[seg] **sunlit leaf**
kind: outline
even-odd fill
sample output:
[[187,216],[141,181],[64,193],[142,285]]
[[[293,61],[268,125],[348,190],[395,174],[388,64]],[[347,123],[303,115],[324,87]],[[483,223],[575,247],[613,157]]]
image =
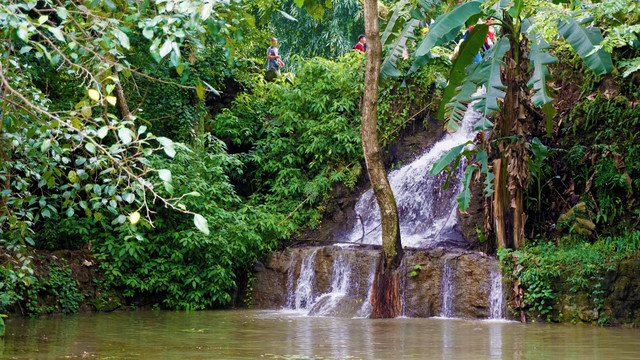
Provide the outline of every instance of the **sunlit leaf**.
[[205,99],[204,86],[202,82],[199,82],[196,86],[196,93],[199,99],[203,100]]
[[109,128],[106,126],[102,126],[97,132],[98,137],[102,139],[107,136]]
[[89,98],[97,102],[98,101],[100,100],[100,94],[97,90],[93,89],[89,89],[88,92],[88,94]]
[[437,174],[441,171],[447,166],[463,151],[465,146],[474,143],[471,141],[467,141],[469,142],[464,143],[453,148],[443,155],[433,166],[429,173],[431,175]]
[[130,223],[134,225],[139,222],[141,216],[139,212],[137,211],[136,211],[132,213],[131,214],[129,218]]
[[118,136],[124,145],[127,145],[131,143],[132,139],[131,131],[127,128],[125,127],[121,127],[118,131]]
[[126,49],[130,49],[130,44],[128,36],[121,30],[117,28],[114,28],[113,31],[114,34],[120,42],[122,46]]
[[173,42],[171,39],[167,39],[159,50],[159,54],[162,58],[166,56],[170,52],[172,48]]
[[282,16],[288,20],[297,22],[298,20],[296,18],[281,10],[277,10],[282,14]]
[[163,169],[158,171],[158,175],[162,181],[171,182],[172,178],[172,175],[170,170],[166,169]]
[[194,217],[194,223],[198,229],[206,235],[209,235],[209,230],[207,221],[203,216],[199,214],[195,214]]

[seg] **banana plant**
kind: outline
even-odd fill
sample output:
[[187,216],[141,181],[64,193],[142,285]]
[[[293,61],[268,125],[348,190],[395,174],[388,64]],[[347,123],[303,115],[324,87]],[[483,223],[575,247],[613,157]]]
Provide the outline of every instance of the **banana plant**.
[[[474,57],[481,49],[488,30],[487,25],[477,24],[467,35],[452,63],[449,79],[437,116],[444,121],[447,131],[456,131],[465,112],[470,107],[483,115],[475,126],[477,130],[492,131],[487,143],[483,142],[471,150],[463,145],[453,148],[434,165],[432,172],[453,171],[462,157],[467,157],[467,167],[463,181],[464,189],[458,200],[462,212],[468,207],[470,196],[469,186],[475,169],[485,174],[485,196],[493,195],[490,227],[502,247],[521,248],[524,244],[523,188],[527,186],[529,175],[527,164],[528,152],[526,137],[533,122],[544,119],[547,130],[551,132],[555,113],[552,105],[553,95],[547,82],[552,80],[547,66],[558,61],[549,51],[550,47],[548,40],[563,40],[569,43],[590,70],[600,76],[613,70],[611,56],[600,45],[603,39],[600,30],[590,25],[590,19],[578,9],[581,1],[572,1],[572,11],[563,5],[569,0],[491,0],[485,1],[473,0],[461,4],[436,19],[416,49],[408,76],[430,60],[433,47],[448,43],[470,24],[475,24],[479,19],[494,18],[496,27],[501,29],[500,39],[487,51],[479,63],[472,63]],[[476,91],[482,87],[486,91]],[[390,70],[388,74],[397,74]]]

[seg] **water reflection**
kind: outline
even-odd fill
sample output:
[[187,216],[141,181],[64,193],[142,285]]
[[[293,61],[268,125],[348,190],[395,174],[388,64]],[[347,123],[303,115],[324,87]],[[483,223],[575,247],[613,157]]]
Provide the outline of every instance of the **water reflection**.
[[498,323],[489,323],[488,327],[489,329],[489,335],[488,339],[489,345],[489,354],[492,359],[502,359],[502,324]]
[[32,320],[11,318],[7,322],[7,333],[0,347],[0,358],[39,359],[78,357],[145,359],[239,359],[271,358],[324,359],[592,359],[636,359],[640,357],[640,329],[608,329],[579,326],[536,324],[530,325],[493,321],[469,321],[457,319],[397,319],[381,320],[320,317],[305,317],[295,313],[260,311],[212,311],[191,313],[177,312],[129,312],[58,317]]

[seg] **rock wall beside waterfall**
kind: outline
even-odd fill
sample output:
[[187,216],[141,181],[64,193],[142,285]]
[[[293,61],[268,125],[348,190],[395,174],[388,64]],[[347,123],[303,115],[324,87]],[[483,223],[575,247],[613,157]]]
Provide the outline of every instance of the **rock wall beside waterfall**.
[[[411,317],[427,317],[443,315],[444,299],[451,298],[451,313],[452,317],[471,318],[490,318],[489,300],[491,288],[491,273],[499,270],[496,260],[476,251],[467,251],[437,248],[432,250],[414,251],[408,253],[406,258],[408,271],[405,290],[405,315]],[[452,287],[447,290],[452,292],[447,298],[443,293],[443,275],[446,262],[452,268]]]
[[[368,317],[369,293],[374,272],[380,258],[380,250],[371,246],[354,247],[324,246],[320,247],[294,247],[270,254],[264,263],[256,265],[252,287],[252,307],[258,309],[294,309],[303,310],[310,315],[323,315],[348,317],[359,316]],[[490,294],[492,287],[491,274],[498,271],[496,260],[476,251],[437,248],[428,250],[406,250],[404,263],[405,273],[403,294],[404,300],[404,315],[411,317],[429,317],[442,315],[443,299],[450,299],[451,316],[463,318],[490,318]],[[452,271],[449,297],[443,294],[443,270],[446,262]],[[304,296],[310,287],[312,295],[312,301],[296,301],[296,296]],[[310,269],[313,273],[312,277],[305,275]],[[343,289],[346,280],[348,290]]]
[[[597,323],[615,325],[624,325],[634,327],[640,327],[640,280],[640,259],[627,259],[617,263],[613,270],[594,274],[593,278],[598,280],[592,280],[589,285],[576,291],[574,284],[570,280],[572,274],[563,272],[552,282],[555,298],[550,320],[560,322]],[[599,289],[599,294],[594,291]]]

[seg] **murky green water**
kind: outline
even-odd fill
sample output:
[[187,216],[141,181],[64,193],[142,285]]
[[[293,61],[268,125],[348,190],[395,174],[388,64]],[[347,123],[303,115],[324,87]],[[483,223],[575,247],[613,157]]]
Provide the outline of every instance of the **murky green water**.
[[274,358],[295,359],[584,359],[640,359],[640,330],[580,326],[471,321],[442,319],[401,319],[379,320],[302,317],[297,315],[263,311],[158,312],[138,311],[56,317],[32,320],[15,318],[7,320],[7,334],[0,342],[0,357],[4,359],[46,359],[69,358],[130,359],[266,359]]

